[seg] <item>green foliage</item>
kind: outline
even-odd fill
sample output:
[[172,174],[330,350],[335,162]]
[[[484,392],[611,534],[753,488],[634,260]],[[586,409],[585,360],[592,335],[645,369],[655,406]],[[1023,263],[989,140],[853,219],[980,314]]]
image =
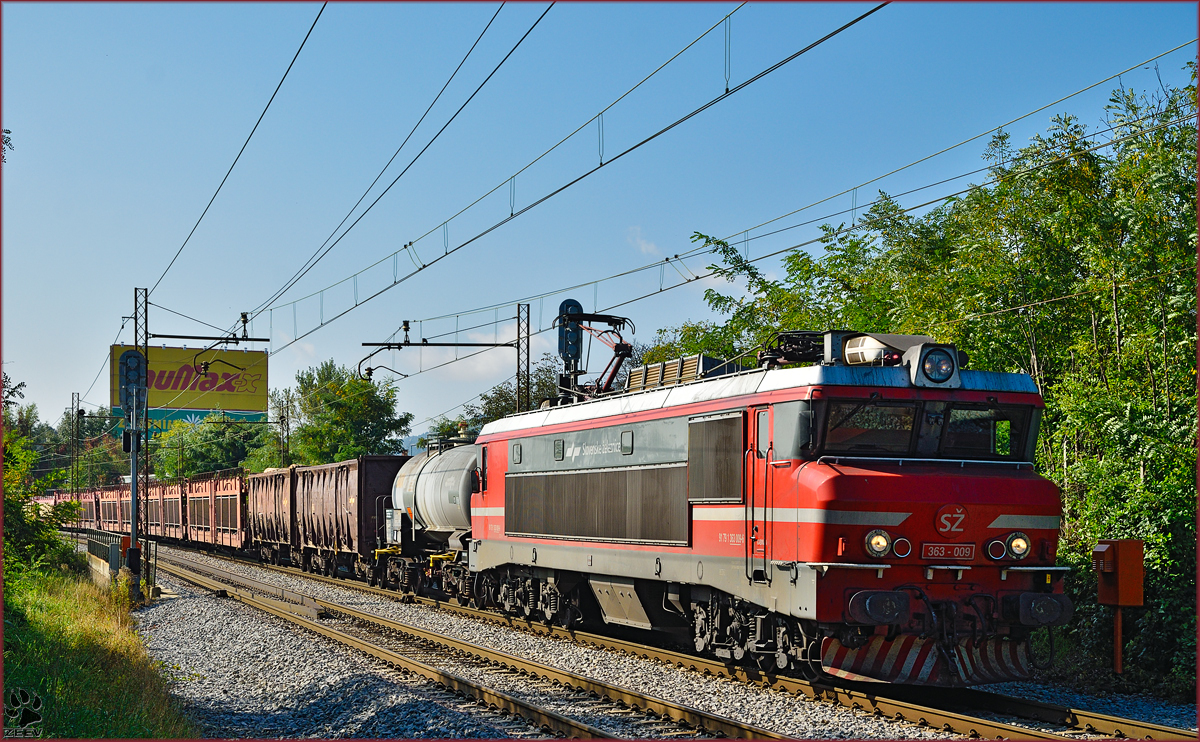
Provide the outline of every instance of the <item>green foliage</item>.
[[4,432],[3,509],[4,569],[6,584],[9,576],[49,565],[53,567],[62,564],[78,568],[79,562],[73,555],[74,549],[58,536],[57,532],[64,524],[78,516],[79,508],[77,503],[65,502],[43,510],[33,503],[33,498],[58,483],[58,477],[35,477],[34,471],[37,455],[28,442],[16,429],[6,426]]
[[[458,436],[460,423],[465,423],[469,435],[477,435],[485,424],[517,412],[517,398],[515,381],[510,379],[481,394],[478,401],[465,404],[463,413],[454,418],[440,417],[431,422],[428,433],[418,438],[417,445],[423,447],[430,445],[434,440]],[[555,356],[546,353],[531,368],[531,403],[536,407],[543,401],[557,396],[559,364]]]
[[403,452],[401,438],[408,433],[412,419],[411,413],[401,413],[396,410],[397,392],[391,384],[359,378],[352,369],[338,366],[331,359],[318,366],[298,372],[296,378],[297,385],[294,395],[275,397],[286,405],[291,431],[289,445],[293,463],[311,465],[350,459],[362,455],[393,454]]
[[[515,413],[517,409],[516,385],[514,380],[509,380],[480,395],[479,401],[466,404],[464,408],[464,418],[468,420],[471,429],[477,430],[487,423]],[[556,357],[546,353],[531,368],[531,404],[536,408],[542,401],[558,396],[557,390],[559,363]]]
[[974,368],[1029,372],[1047,402],[1038,448],[1038,468],[1062,487],[1064,523],[1060,560],[1075,567],[1068,584],[1079,610],[1065,638],[1072,652],[1073,675],[1110,664],[1112,612],[1096,605],[1089,564],[1091,546],[1100,538],[1137,538],[1146,541],[1146,609],[1126,610],[1128,676],[1150,686],[1189,694],[1195,680],[1196,434],[1196,95],[1194,87],[1143,95],[1121,88],[1109,100],[1104,137],[1092,134],[1074,117],[1060,116],[1028,146],[1014,151],[1006,134],[997,134],[986,151],[989,182],[916,217],[885,194],[855,228],[825,226],[822,255],[793,251],[784,258],[785,277],[771,280],[729,245],[697,233],[696,238],[715,248],[722,261],[714,270],[740,289],[730,294],[709,290],[705,300],[726,319],[720,324],[689,323],[660,333],[653,361],[700,351],[729,356],[751,351],[778,329],[835,329],[929,335],[968,351]]
[[151,456],[156,476],[161,479],[193,476],[200,473],[240,467],[253,453],[269,444],[273,437],[269,425],[234,421],[217,412],[209,415],[196,424],[177,420],[151,443]]
[[57,570],[23,570],[10,574],[7,549],[5,559],[3,682],[6,690],[18,687],[37,694],[43,700],[43,737],[54,738],[186,738],[198,736],[196,729],[185,719],[169,692],[159,667],[150,659],[134,629],[128,606],[128,592],[103,591],[84,578]]

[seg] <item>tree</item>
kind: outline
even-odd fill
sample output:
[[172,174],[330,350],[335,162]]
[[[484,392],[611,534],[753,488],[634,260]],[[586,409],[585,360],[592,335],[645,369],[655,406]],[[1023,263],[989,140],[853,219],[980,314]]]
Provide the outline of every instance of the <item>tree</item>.
[[151,443],[151,455],[156,476],[161,479],[193,476],[203,473],[240,467],[253,452],[265,446],[273,436],[268,424],[255,424],[232,420],[217,411],[195,424],[177,420]]
[[713,269],[742,290],[706,293],[707,304],[725,318],[720,323],[690,323],[661,332],[650,359],[717,350],[729,355],[750,351],[778,329],[834,329],[929,335],[969,352],[973,368],[1029,372],[1045,400],[1036,464],[1062,489],[1064,518],[1059,560],[1074,567],[1066,583],[1078,610],[1067,635],[1076,670],[1105,666],[1112,636],[1112,610],[1096,605],[1089,550],[1098,538],[1139,538],[1146,542],[1146,609],[1135,614],[1137,627],[1125,653],[1142,661],[1125,676],[1144,686],[1191,695],[1195,682],[1196,447],[1196,227],[1195,63],[1191,64],[1193,86],[1146,95],[1122,88],[1110,97],[1102,139],[1071,116],[1059,116],[1028,146],[1014,151],[1006,134],[996,135],[984,153],[990,181],[915,217],[885,194],[853,230],[826,224],[822,255],[794,251],[784,258],[785,276],[772,280],[729,245],[697,233],[696,238],[715,248],[721,262]]
[[[510,379],[481,394],[476,402],[469,402],[463,406],[464,412],[455,418],[440,417],[431,422],[429,434],[418,439],[417,446],[428,446],[433,439],[457,436],[460,423],[466,423],[469,434],[477,435],[483,426],[517,411],[517,396],[515,380]],[[558,376],[561,369],[561,361],[554,355],[545,353],[531,369],[531,402],[535,407],[559,395]],[[641,364],[650,346],[633,341],[633,354],[623,365],[614,384],[614,388],[622,388],[631,367]]]
[[[13,412],[6,406],[3,411],[3,462],[4,564],[5,580],[25,569],[74,563],[71,555],[74,550],[57,536],[57,530],[78,515],[78,504],[67,502],[43,511],[33,503],[32,498],[61,483],[61,474],[54,472],[47,476],[37,476],[37,466],[40,454],[15,423]],[[6,391],[10,382],[6,379]]]
[[24,395],[25,381],[14,385],[11,379],[7,373],[3,371],[2,376],[3,388],[2,399],[3,409],[7,410],[15,407],[19,404],[16,399],[23,399]]
[[292,431],[290,445],[295,464],[324,464],[370,454],[393,454],[403,452],[401,438],[408,433],[412,420],[412,413],[399,413],[396,408],[397,391],[391,384],[359,378],[350,368],[338,366],[331,360],[299,372],[296,377],[297,386],[289,413]]
[[3,135],[2,146],[0,146],[0,162],[6,162],[6,151],[15,149],[11,137],[11,130],[3,129]]

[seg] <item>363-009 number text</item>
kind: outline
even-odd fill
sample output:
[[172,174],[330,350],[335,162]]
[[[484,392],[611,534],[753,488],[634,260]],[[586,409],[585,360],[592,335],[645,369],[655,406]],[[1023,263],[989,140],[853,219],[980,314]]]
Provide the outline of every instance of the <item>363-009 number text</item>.
[[922,558],[929,559],[972,560],[975,556],[976,544],[945,544],[923,543],[922,548]]

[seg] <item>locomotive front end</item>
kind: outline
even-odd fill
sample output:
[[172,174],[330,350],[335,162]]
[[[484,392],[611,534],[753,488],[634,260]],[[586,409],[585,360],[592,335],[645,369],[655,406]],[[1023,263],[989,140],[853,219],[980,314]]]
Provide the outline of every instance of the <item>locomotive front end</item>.
[[1061,585],[1065,568],[1055,566],[1061,506],[1057,486],[1034,472],[1032,462],[1042,402],[1028,376],[963,370],[953,346],[924,346],[906,353],[908,385],[891,387],[831,386],[812,389],[809,404],[813,433],[810,458],[794,475],[800,506],[825,515],[798,525],[799,559],[823,570],[817,582],[816,621],[821,634],[819,664],[822,671],[846,679],[956,686],[1029,678],[1035,661],[1029,640],[1034,631],[1066,624],[1074,610]]

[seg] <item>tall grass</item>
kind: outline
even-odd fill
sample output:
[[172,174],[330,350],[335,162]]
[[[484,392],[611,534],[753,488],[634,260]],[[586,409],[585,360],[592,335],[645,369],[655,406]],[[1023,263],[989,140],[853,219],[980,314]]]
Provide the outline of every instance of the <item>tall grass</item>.
[[3,681],[5,689],[24,688],[42,697],[43,734],[47,737],[174,738],[197,736],[197,730],[183,717],[167,690],[167,684],[136,634],[127,599],[118,588],[106,592],[72,571],[22,568],[11,561],[5,565]]

